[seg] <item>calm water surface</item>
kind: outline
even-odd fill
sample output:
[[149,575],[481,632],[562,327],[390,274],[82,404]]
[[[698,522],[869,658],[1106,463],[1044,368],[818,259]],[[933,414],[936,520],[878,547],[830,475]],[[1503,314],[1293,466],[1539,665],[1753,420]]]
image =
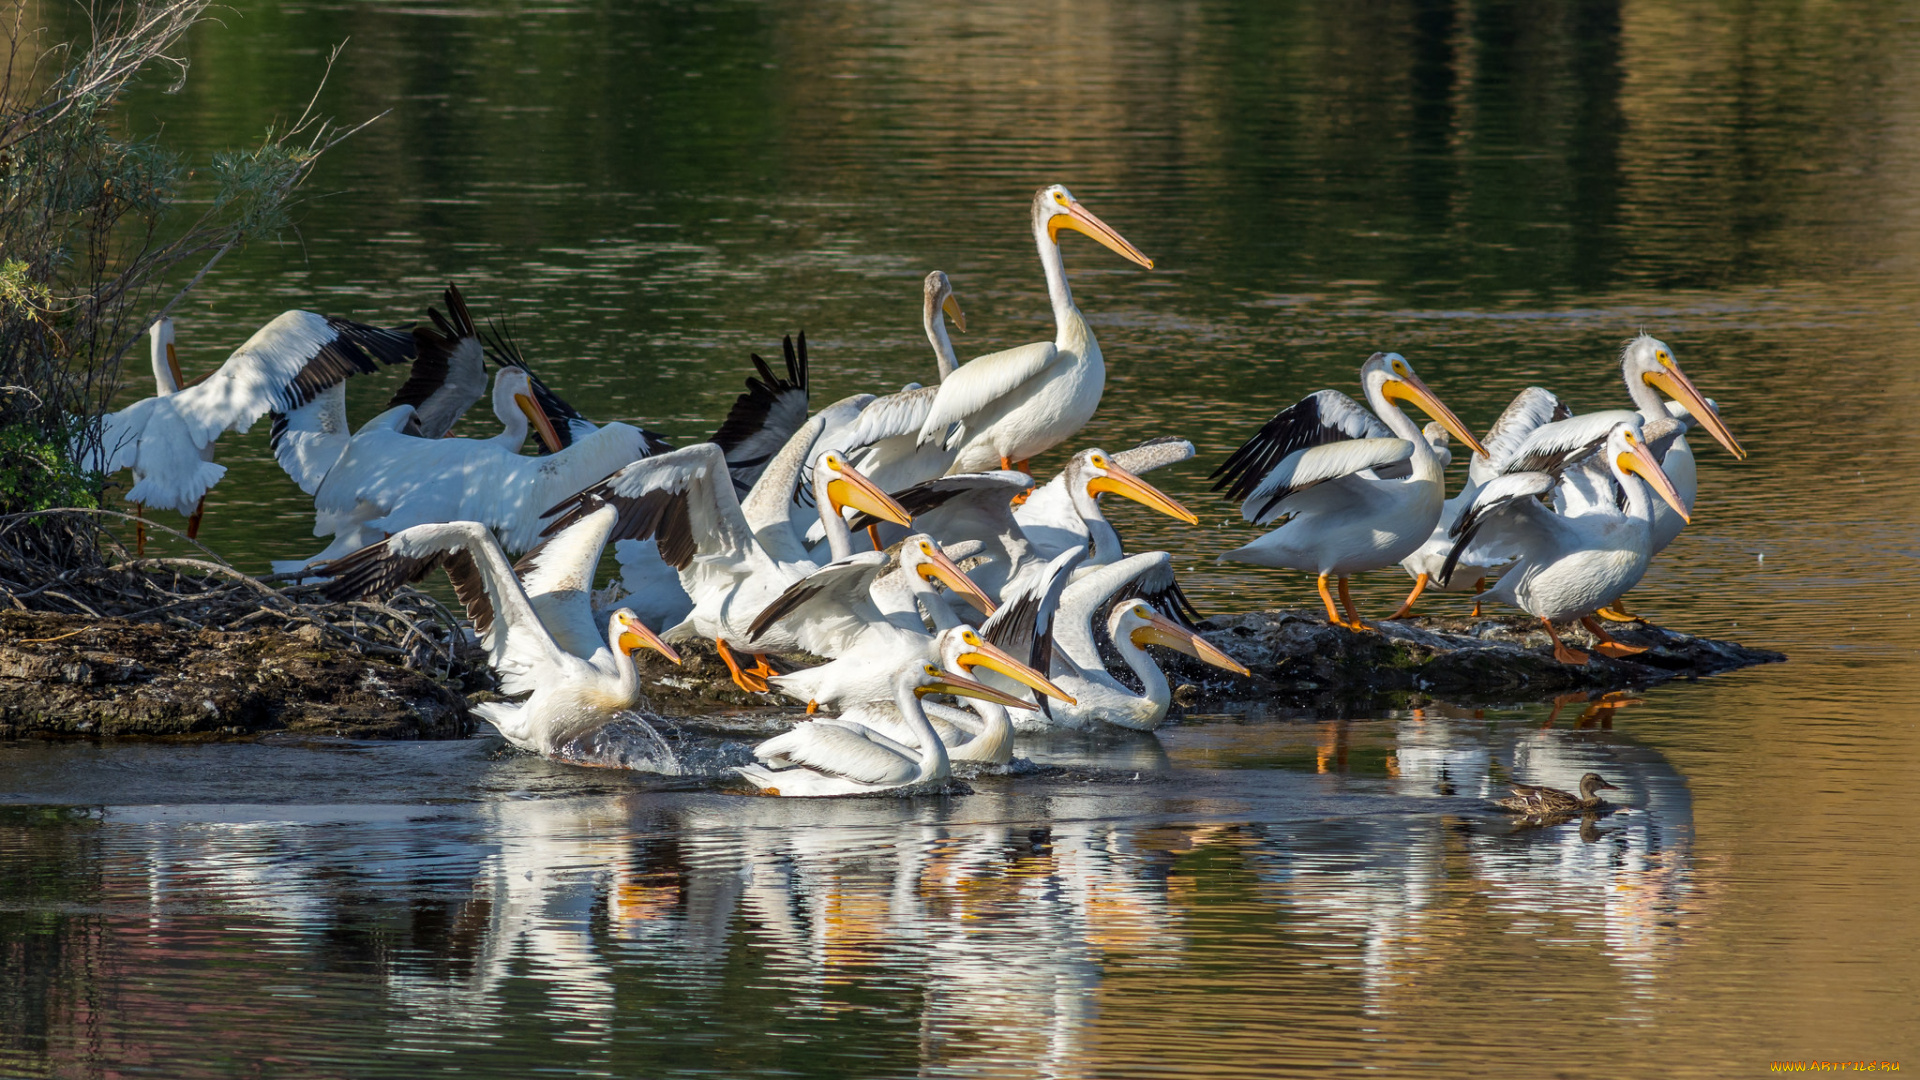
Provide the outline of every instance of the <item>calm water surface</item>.
[[[0,1074],[37,1076],[804,1075],[1750,1075],[1777,1059],[1920,1059],[1917,645],[1920,434],[1920,25],[1905,4],[1255,4],[242,4],[194,37],[187,88],[140,97],[131,121],[203,156],[300,109],[333,42],[352,37],[321,103],[343,119],[393,111],[318,168],[298,232],[227,259],[179,314],[185,366],[204,372],[268,317],[293,305],[404,322],[454,279],[482,314],[504,314],[554,385],[590,413],[700,439],[737,391],[747,355],[807,330],[820,400],[929,378],[917,282],[932,267],[950,272],[970,320],[963,356],[1049,336],[1024,207],[1035,186],[1059,180],[1161,264],[1147,273],[1072,239],[1067,264],[1110,365],[1104,406],[1076,446],[1185,434],[1201,458],[1152,478],[1202,514],[1199,530],[1120,507],[1129,542],[1177,551],[1190,593],[1208,611],[1311,602],[1305,577],[1211,564],[1248,531],[1206,492],[1205,472],[1274,409],[1324,385],[1347,389],[1374,348],[1398,349],[1476,429],[1532,382],[1587,410],[1621,402],[1614,351],[1641,327],[1668,341],[1753,454],[1742,464],[1701,439],[1697,518],[1633,596],[1663,623],[1787,651],[1790,664],[1659,689],[1615,712],[1542,705],[1346,717],[1197,718],[1143,738],[1022,743],[1046,773],[974,780],[972,796],[799,805],[494,753],[494,744],[17,745],[0,749]],[[205,540],[244,567],[315,550],[310,506],[269,460],[264,429],[219,444],[231,474],[210,498]],[[1567,785],[1591,768],[1622,784],[1628,811],[1591,826],[1515,832],[1481,801],[1512,775]],[[398,374],[351,386],[356,416],[378,409]],[[1357,591],[1379,613],[1408,585],[1383,573]]]

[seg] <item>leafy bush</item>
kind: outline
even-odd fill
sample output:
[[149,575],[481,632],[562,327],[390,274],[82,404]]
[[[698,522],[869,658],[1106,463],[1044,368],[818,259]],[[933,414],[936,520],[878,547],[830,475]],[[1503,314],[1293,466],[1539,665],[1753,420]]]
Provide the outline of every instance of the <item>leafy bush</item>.
[[[86,454],[98,447],[100,417],[117,387],[121,357],[227,253],[247,237],[286,226],[290,198],[322,153],[350,133],[306,110],[290,127],[268,130],[259,145],[216,155],[202,173],[214,190],[189,213],[182,194],[190,174],[181,158],[152,139],[131,139],[116,120],[115,107],[135,80],[156,71],[183,83],[188,63],[174,52],[208,8],[208,0],[95,0],[86,10],[85,39],[59,43],[28,19],[41,8],[31,0],[0,0],[10,60],[0,71],[0,451],[0,514],[53,504],[95,505],[106,478],[80,470],[67,456],[70,448]],[[197,264],[189,279],[169,296],[173,275]]]

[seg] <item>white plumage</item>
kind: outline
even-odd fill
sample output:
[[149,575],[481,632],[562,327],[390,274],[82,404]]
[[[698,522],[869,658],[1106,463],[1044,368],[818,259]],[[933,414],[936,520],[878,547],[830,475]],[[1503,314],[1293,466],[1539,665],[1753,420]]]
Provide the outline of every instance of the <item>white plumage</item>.
[[1057,184],[1040,189],[1032,202],[1032,226],[1056,322],[1055,340],[1035,343],[976,358],[944,379],[918,437],[919,443],[939,445],[956,455],[949,471],[963,473],[1010,468],[1060,443],[1081,429],[1097,408],[1104,390],[1105,362],[1089,325],[1073,302],[1056,234],[1061,228],[1078,230],[1138,265],[1151,269],[1153,262],[1077,202],[1067,189]]
[[610,615],[603,638],[589,608],[591,576],[617,515],[612,507],[602,507],[581,517],[532,559],[523,583],[488,529],[479,522],[461,521],[416,526],[315,571],[332,580],[327,591],[333,599],[348,599],[387,591],[401,583],[418,580],[436,566],[445,567],[507,695],[525,695],[523,702],[485,702],[474,709],[517,746],[547,755],[637,702],[641,682],[630,653],[638,647],[652,647],[677,663],[679,656],[624,608]]

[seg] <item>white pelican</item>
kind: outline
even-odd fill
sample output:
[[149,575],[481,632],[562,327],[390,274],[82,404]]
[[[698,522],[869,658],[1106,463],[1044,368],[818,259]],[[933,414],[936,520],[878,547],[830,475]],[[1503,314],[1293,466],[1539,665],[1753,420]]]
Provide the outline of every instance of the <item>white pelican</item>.
[[[1456,556],[1478,541],[1517,554],[1515,561],[1483,596],[1503,601],[1541,619],[1553,643],[1555,658],[1566,664],[1585,664],[1588,655],[1564,646],[1554,629],[1553,622],[1577,617],[1600,642],[1595,648],[1610,656],[1625,656],[1645,650],[1610,640],[1589,616],[1639,581],[1651,556],[1651,489],[1685,518],[1688,510],[1643,439],[1637,416],[1610,424],[1602,438],[1603,464],[1624,497],[1624,507],[1610,500],[1586,504],[1575,512],[1557,513],[1540,500],[1561,484],[1561,469],[1593,452],[1592,440],[1566,438],[1576,421],[1542,427],[1524,444],[1506,472],[1487,481],[1454,528]],[[1451,575],[1453,567],[1443,566],[1442,580]]]
[[1097,448],[1079,451],[1052,480],[1038,488],[1013,513],[1037,557],[1049,560],[1071,547],[1084,547],[1089,551],[1083,567],[1109,564],[1124,556],[1122,541],[1101,509],[1100,495],[1112,491],[1191,525],[1199,522],[1191,512],[1141,479],[1137,474],[1192,458],[1194,445],[1179,437],[1162,437],[1110,455]]
[[[500,368],[517,367],[527,372],[534,400],[551,424],[556,441],[553,445],[542,444],[542,453],[553,453],[571,446],[574,442],[594,436],[603,426],[590,420],[545,384],[527,361],[523,352],[503,323],[495,322],[481,333],[486,353]],[[640,430],[645,457],[674,448],[663,436],[641,426]],[[459,342],[464,347],[470,339],[460,336]],[[430,310],[438,323],[440,316]]]
[[[1455,544],[1449,534],[1484,483],[1499,474],[1499,462],[1505,462],[1535,429],[1573,415],[1550,391],[1531,386],[1518,393],[1489,430],[1483,442],[1485,452],[1470,455],[1467,480],[1456,495],[1445,500],[1440,517],[1427,541],[1400,564],[1416,582],[1405,602],[1389,619],[1396,620],[1410,617],[1414,605],[1425,590],[1482,592],[1490,573],[1509,559],[1482,551],[1470,552],[1469,561],[1456,566],[1447,585],[1438,583],[1439,574]],[[1434,422],[1422,429],[1438,458],[1445,447],[1446,430]],[[1477,601],[1472,616],[1480,615]]]
[[175,349],[173,320],[162,317],[150,330],[156,395],[101,418],[99,456],[83,455],[109,474],[131,467],[136,481],[125,497],[138,508],[151,505],[168,508],[188,517],[188,537],[197,537],[205,494],[224,474],[225,468],[212,462],[214,440],[227,431],[246,432],[263,414],[298,411],[351,375],[374,372],[377,361],[392,364],[414,357],[414,337],[405,329],[388,329],[295,309],[282,314],[257,331],[215,371],[190,387],[182,379]]
[[678,654],[625,608],[612,613],[601,638],[588,599],[593,570],[617,516],[614,508],[603,506],[584,516],[544,546],[524,585],[488,529],[479,522],[461,521],[414,526],[315,571],[332,579],[327,595],[341,600],[387,591],[406,581],[418,581],[436,566],[444,566],[480,637],[505,694],[528,695],[522,702],[486,702],[473,708],[514,745],[546,755],[636,704],[641,686],[631,652],[647,646],[678,664]]
[[[358,430],[315,491],[316,535],[336,537],[328,549],[308,562],[340,557],[378,536],[418,524],[448,521],[479,521],[495,531],[505,549],[521,553],[533,547],[541,531],[540,513],[644,455],[657,443],[649,432],[623,423],[609,423],[548,456],[524,456],[519,451],[532,424],[547,447],[563,445],[560,436],[536,400],[530,376],[523,368],[503,366],[495,376],[494,406],[505,430],[490,439],[426,439],[404,434],[414,412],[408,405],[388,410]],[[451,336],[423,327],[414,331],[423,348],[458,348],[460,340],[479,336],[469,320],[455,319]],[[275,563],[277,572],[295,572],[306,563]]]
[[[1747,454],[1718,415],[1717,408],[1705,398],[1679,366],[1670,346],[1642,332],[1622,346],[1621,358],[1622,375],[1635,410],[1641,418],[1649,445],[1660,447],[1660,463],[1682,499],[1682,507],[1689,514],[1698,491],[1693,452],[1685,437],[1685,428],[1672,440],[1662,439],[1650,425],[1672,418],[1662,394],[1680,406],[1685,418],[1701,426],[1735,458],[1743,461]],[[1653,507],[1653,554],[1657,554],[1677,537],[1686,524],[1685,516],[1658,502]],[[1598,612],[1602,617],[1618,621],[1633,621],[1617,602]],[[1604,481],[1604,470],[1590,465],[1586,470],[1591,481]]]
[[[859,552],[835,561],[799,579],[757,615],[748,630],[756,642],[775,626],[786,626],[804,650],[829,659],[824,664],[768,679],[769,686],[807,703],[809,714],[823,704],[839,708],[890,698],[891,680],[903,665],[914,661],[939,662],[944,637],[960,638],[971,651],[961,672],[981,663],[1031,688],[1064,701],[1069,698],[1042,675],[981,638],[972,628],[955,623],[930,635],[914,612],[910,618],[890,618],[875,601],[876,581],[883,575],[898,575],[913,588],[931,591],[930,578],[989,608],[990,600],[927,536],[909,537],[891,553]],[[930,609],[951,618],[943,602],[929,605]]]
[[[946,473],[955,455],[942,443],[921,443],[918,437],[940,389],[940,383],[929,386],[911,384],[897,393],[876,397],[852,422],[823,436],[824,444],[842,452],[855,467],[884,490],[895,492]],[[945,326],[944,313],[964,332],[965,319],[946,274],[938,270],[928,273],[923,290],[923,328],[935,354],[939,377],[943,382],[957,367],[957,360]],[[876,551],[882,547],[877,529],[871,534]]]
[[[936,634],[939,667],[973,676],[983,667],[1002,676],[994,688],[1019,693],[1007,679],[1073,705],[1073,701],[1048,679],[1033,680],[1051,663],[1052,641],[1045,625],[1066,582],[1065,573],[1047,580],[1037,580],[994,613],[977,630],[952,622]],[[928,705],[929,718],[946,747],[950,760],[1002,766],[1012,760],[1014,725],[1006,705],[975,699],[970,702],[971,712],[941,705]],[[915,734],[892,700],[878,699],[855,705],[825,722],[848,722],[864,726],[898,741],[913,742]],[[1019,663],[1001,646],[1003,642],[1029,656],[1030,664]]]
[[[988,561],[971,568],[968,575],[992,596],[1005,598],[1044,571],[1048,559],[1073,542],[1061,536],[1073,526],[1055,523],[1042,534],[1048,545],[1044,550],[1024,529],[1010,500],[1031,487],[1031,478],[1024,473],[1010,470],[967,474],[950,474],[895,494],[898,501],[915,519],[918,527],[948,545],[970,541],[983,543]],[[1095,447],[1076,456],[1067,467],[1073,485],[1061,484],[1071,513],[1079,522],[1082,537],[1102,532],[1111,539],[1103,546],[1117,550],[1118,538],[1104,518],[1094,497],[1110,491],[1192,525],[1198,519],[1187,509]],[[1043,503],[1037,515],[1049,523],[1054,517],[1051,500]]]
[[[1443,475],[1430,443],[1394,401],[1411,401],[1479,454],[1485,449],[1396,353],[1374,353],[1359,371],[1372,416],[1339,391],[1323,390],[1280,412],[1211,474],[1230,499],[1243,499],[1243,518],[1258,525],[1280,520],[1280,525],[1251,543],[1223,554],[1219,560],[1315,572],[1330,624],[1365,629],[1347,591],[1347,575],[1393,565],[1417,550],[1431,534],[1444,502]],[[1327,579],[1336,575],[1346,618],[1336,612]]]
[[[711,639],[738,686],[750,692],[767,692],[766,676],[777,675],[760,651],[754,669],[742,670],[730,649],[755,642],[752,620],[795,581],[820,568],[811,559],[792,520],[792,491],[807,453],[827,421],[823,415],[811,418],[775,456],[743,505],[736,497],[721,449],[708,442],[639,460],[548,512],[559,517],[548,529],[563,528],[582,510],[602,500],[619,508],[618,539],[656,540],[660,558],[676,571],[693,607],[681,622],[665,631],[669,641],[695,637]],[[838,511],[849,505],[905,526],[911,519],[897,504],[829,449],[814,461],[814,490],[835,558],[851,556],[851,536]],[[760,648],[790,650],[804,647],[792,628],[777,626],[760,635]]]
[[1064,186],[1056,184],[1039,189],[1032,202],[1032,226],[1056,321],[1055,340],[1035,343],[976,358],[944,380],[917,439],[923,444],[936,444],[956,453],[951,472],[970,473],[997,468],[1026,470],[1027,460],[1077,433],[1097,409],[1104,390],[1105,369],[1098,343],[1072,298],[1057,237],[1062,228],[1079,231],[1136,264],[1151,270],[1154,262],[1082,206]]
[[[1146,552],[1077,574],[1059,595],[1058,607],[1038,632],[1049,634],[1077,671],[1062,670],[1068,666],[1055,661],[1054,680],[1076,700],[1071,706],[1042,702],[1043,711],[1053,725],[1083,726],[1096,722],[1149,731],[1162,721],[1173,697],[1167,678],[1143,647],[1151,644],[1170,648],[1245,677],[1250,672],[1192,629],[1168,615],[1185,607],[1184,597],[1178,595],[1169,552]],[[1101,611],[1107,611],[1104,627],[1119,655],[1143,685],[1143,692],[1135,693],[1108,673],[1094,638],[1094,621]],[[1049,575],[1071,568],[1075,552],[1069,552],[1050,563]]]
[[936,734],[919,700],[923,695],[943,693],[1024,708],[1018,699],[965,677],[945,672],[927,662],[905,666],[893,679],[895,705],[914,733],[917,745],[911,748],[868,728],[847,722],[810,721],[758,745],[753,752],[765,766],[739,766],[734,770],[760,788],[763,794],[791,797],[811,797],[868,794],[941,780],[951,774],[946,746]]

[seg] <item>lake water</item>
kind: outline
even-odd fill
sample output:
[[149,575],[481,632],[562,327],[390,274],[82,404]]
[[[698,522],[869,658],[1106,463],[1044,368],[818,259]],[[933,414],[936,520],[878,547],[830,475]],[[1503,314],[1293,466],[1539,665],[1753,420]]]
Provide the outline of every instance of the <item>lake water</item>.
[[[1159,263],[1150,273],[1070,238],[1066,264],[1110,365],[1103,409],[1073,448],[1184,434],[1200,457],[1151,478],[1202,515],[1199,529],[1119,507],[1130,545],[1175,550],[1189,592],[1206,612],[1314,603],[1310,578],[1211,563],[1251,534],[1206,488],[1205,473],[1277,408],[1326,385],[1354,392],[1357,364],[1376,348],[1401,351],[1471,427],[1483,429],[1522,385],[1547,384],[1580,410],[1619,405],[1618,345],[1642,327],[1667,341],[1752,454],[1739,463],[1702,438],[1696,520],[1631,598],[1664,624],[1787,652],[1790,663],[1650,691],[1638,705],[1195,720],[1140,738],[1022,743],[1044,772],[973,780],[971,796],[801,804],[497,753],[493,744],[10,745],[0,751],[0,1076],[1262,1075],[1741,1076],[1780,1060],[1920,1060],[1917,576],[1920,448],[1920,27],[1910,6],[1605,3],[523,4],[239,4],[193,36],[186,88],[138,97],[130,121],[201,157],[300,111],[333,43],[351,37],[320,105],[343,120],[393,110],[318,166],[296,232],[227,258],[178,313],[183,364],[198,374],[286,307],[408,322],[452,279],[482,315],[506,315],[552,385],[586,411],[698,440],[784,332],[808,332],[819,401],[932,377],[918,322],[919,278],[946,269],[969,316],[963,357],[1050,335],[1025,209],[1035,187],[1058,180]],[[267,456],[265,427],[226,441],[202,539],[246,568],[317,550],[309,506]],[[1593,825],[1517,831],[1482,801],[1512,775],[1568,786],[1589,768],[1620,784],[1629,810]],[[1409,583],[1382,573],[1358,582],[1363,610],[1383,615]],[[397,372],[350,388],[357,418],[391,394]]]

